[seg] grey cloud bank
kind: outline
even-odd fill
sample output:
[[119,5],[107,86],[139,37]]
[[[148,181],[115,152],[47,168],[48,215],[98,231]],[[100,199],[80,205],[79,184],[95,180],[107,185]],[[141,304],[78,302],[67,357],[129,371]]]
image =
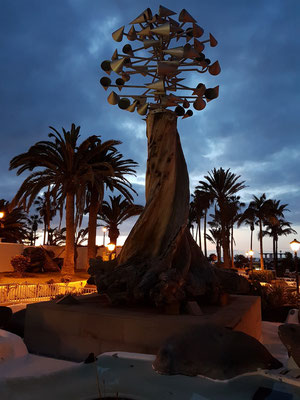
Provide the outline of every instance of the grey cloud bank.
[[[220,97],[190,119],[179,121],[178,126],[191,178],[191,190],[209,169],[221,166],[241,175],[248,187],[242,196],[248,201],[252,195],[266,192],[267,196],[276,198],[289,205],[291,212],[286,218],[300,226],[299,144],[300,64],[300,2],[296,0],[266,0],[262,1],[232,0],[219,0],[212,2],[191,0],[188,6],[178,1],[165,0],[162,5],[178,12],[185,6],[207,33],[212,32],[220,43],[206,54],[213,60],[218,59],[223,72],[218,76],[209,78],[211,83],[220,85]],[[137,114],[132,115],[108,104],[106,100],[108,94],[99,84],[99,78],[104,75],[100,67],[101,60],[110,58],[115,48],[121,48],[122,44],[114,42],[111,37],[111,32],[129,22],[149,5],[155,12],[161,2],[155,1],[146,2],[121,0],[108,2],[93,0],[46,1],[34,0],[1,0],[0,31],[0,111],[1,119],[0,198],[11,199],[21,181],[13,171],[8,172],[8,164],[12,157],[27,150],[30,145],[47,137],[49,125],[68,128],[72,122],[82,126],[82,139],[91,134],[101,134],[104,140],[112,138],[122,140],[124,144],[120,148],[124,156],[132,158],[139,162],[137,188],[140,195],[137,201],[143,203],[143,189],[142,182],[146,164],[146,147],[145,124]],[[202,77],[192,76],[200,82]]]

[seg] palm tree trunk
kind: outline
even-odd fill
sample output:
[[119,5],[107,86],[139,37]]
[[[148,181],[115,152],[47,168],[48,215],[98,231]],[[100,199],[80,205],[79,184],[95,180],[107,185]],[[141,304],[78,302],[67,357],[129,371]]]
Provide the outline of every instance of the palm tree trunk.
[[66,241],[64,261],[62,269],[62,273],[67,274],[74,274],[75,270],[75,263],[74,259],[75,253],[75,234],[74,211],[74,193],[70,192],[72,193],[67,193],[66,200]]
[[233,244],[234,240],[233,233],[233,226],[232,224],[231,231],[231,267],[233,268],[235,267],[234,260]]
[[89,266],[89,260],[95,258],[96,258],[97,247],[96,246],[96,240],[97,220],[97,216],[99,209],[99,204],[102,204],[102,198],[100,198],[100,195],[97,190],[93,187],[91,191],[91,197],[89,210],[88,233],[88,237],[87,260],[87,269]]
[[221,261],[221,246],[219,241],[217,241],[216,244],[217,260],[219,264]]
[[250,228],[251,231],[250,236],[250,250],[253,250],[253,232],[254,230]]
[[260,264],[261,270],[264,270],[264,266],[263,253],[263,244],[262,227],[262,222],[260,218],[259,222],[259,226],[260,230],[259,234],[260,248]]
[[206,228],[207,222],[206,224],[207,214],[207,210],[205,210],[204,217],[204,254],[206,258],[207,256],[207,245],[206,232]]
[[198,220],[198,224],[199,240],[199,245],[201,252],[202,250],[202,246],[201,231],[201,218],[199,218]]
[[274,236],[273,239],[273,252],[274,264],[274,268],[277,274],[278,270],[278,266],[277,249],[277,243],[276,236]]
[[43,245],[47,244],[46,243],[46,232],[47,228],[46,221],[44,221],[43,236]]
[[226,227],[227,226],[222,226],[222,240],[223,252],[223,256],[224,268],[230,268],[230,263],[229,246],[229,242],[228,233]]
[[199,243],[198,239],[198,235],[199,229],[198,223],[196,223],[196,227],[195,240],[197,244]]

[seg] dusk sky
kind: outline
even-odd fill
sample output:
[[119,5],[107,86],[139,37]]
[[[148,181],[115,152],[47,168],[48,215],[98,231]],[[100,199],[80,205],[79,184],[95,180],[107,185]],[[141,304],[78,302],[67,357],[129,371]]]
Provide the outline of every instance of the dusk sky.
[[[218,46],[209,50],[210,59],[219,60],[222,70],[221,74],[213,78],[214,85],[221,85],[219,98],[209,103],[205,109],[184,120],[178,118],[178,128],[190,175],[191,192],[207,172],[215,167],[229,168],[246,182],[247,188],[240,192],[243,201],[249,202],[253,194],[259,196],[265,192],[268,197],[288,203],[290,211],[285,217],[299,233],[295,236],[300,240],[300,135],[300,0],[220,0],[210,1],[192,0],[188,2],[166,0],[161,4],[178,13],[185,7],[203,29],[207,37],[210,31],[218,41]],[[99,68],[102,61],[110,58],[116,48],[120,50],[128,42],[116,43],[110,34],[124,24],[128,30],[129,23],[149,6],[155,14],[161,3],[157,1],[93,0],[0,0],[0,110],[2,155],[0,161],[0,198],[11,200],[25,176],[16,177],[16,171],[8,171],[9,161],[16,155],[28,150],[31,145],[40,140],[47,140],[50,126],[69,129],[73,122],[81,127],[81,140],[93,134],[100,135],[103,140],[116,139],[124,143],[118,148],[126,158],[132,158],[139,163],[136,178],[132,181],[139,195],[136,202],[144,204],[144,179],[147,154],[146,147],[145,123],[137,113],[124,112],[106,101],[109,91],[105,93],[98,80],[106,74]],[[249,249],[249,231],[245,228],[236,232],[236,251],[243,252]],[[279,249],[287,251],[293,235],[279,240]],[[130,223],[120,227],[122,235],[127,235]],[[271,240],[265,240],[265,251],[271,251]],[[255,235],[254,251],[260,250]]]

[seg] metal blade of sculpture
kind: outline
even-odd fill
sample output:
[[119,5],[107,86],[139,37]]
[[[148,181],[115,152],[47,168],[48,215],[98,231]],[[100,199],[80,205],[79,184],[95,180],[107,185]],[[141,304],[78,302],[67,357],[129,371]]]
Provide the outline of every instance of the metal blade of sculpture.
[[[206,103],[218,97],[219,91],[219,85],[209,89],[201,82],[195,87],[188,87],[182,83],[184,73],[196,72],[200,74],[208,72],[212,75],[218,75],[221,70],[218,61],[212,63],[203,52],[207,43],[214,48],[218,43],[211,33],[208,39],[202,39],[204,31],[186,10],[182,10],[179,15],[178,22],[169,16],[177,14],[160,5],[158,14],[152,15],[151,9],[147,9],[131,22],[131,27],[126,34],[124,26],[115,31],[112,36],[115,41],[120,42],[125,37],[130,41],[138,42],[136,50],[129,44],[125,44],[120,53],[116,50],[110,60],[102,61],[101,68],[109,75],[114,72],[120,76],[113,84],[111,79],[104,75],[99,81],[106,91],[110,87],[119,89],[119,91],[133,89],[136,93],[124,94],[111,92],[108,98],[109,103],[131,112],[135,110],[141,115],[146,115],[149,111],[162,108],[175,108],[176,115],[185,118],[192,116],[193,112],[191,106],[198,111],[205,108]],[[148,83],[137,85],[130,84],[131,78],[140,74],[148,79]],[[173,92],[178,92],[175,97]]]
[[[124,25],[112,34],[114,40],[120,43],[124,37],[133,42],[139,42],[137,48],[126,43],[121,51],[116,49],[111,59],[102,62],[101,67],[110,77],[115,73],[119,76],[113,84],[109,76],[101,77],[100,82],[106,91],[110,87],[119,88],[119,93],[112,91],[108,97],[108,102],[130,112],[136,111],[141,115],[146,115],[147,129],[148,155],[146,177],[146,206],[129,235],[118,258],[112,262],[111,269],[99,261],[91,260],[90,274],[94,277],[99,291],[107,293],[114,303],[119,302],[160,306],[169,305],[181,305],[191,299],[213,302],[219,297],[219,284],[215,273],[191,235],[187,226],[189,209],[189,181],[187,169],[177,130],[177,117],[187,118],[193,115],[192,106],[197,111],[205,108],[206,103],[218,97],[219,87],[208,88],[201,82],[195,87],[189,87],[183,84],[185,74],[202,74],[208,71],[211,75],[218,75],[221,69],[217,60],[213,64],[203,53],[206,43],[213,47],[217,45],[216,39],[210,34],[208,39],[202,40],[203,30],[186,10],[181,11],[177,21],[172,18],[176,13],[160,5],[158,14],[153,15],[149,7],[131,22],[131,27],[126,34]],[[145,77],[146,84],[129,85],[133,76],[140,81]],[[120,94],[124,90],[135,90],[137,93]]]

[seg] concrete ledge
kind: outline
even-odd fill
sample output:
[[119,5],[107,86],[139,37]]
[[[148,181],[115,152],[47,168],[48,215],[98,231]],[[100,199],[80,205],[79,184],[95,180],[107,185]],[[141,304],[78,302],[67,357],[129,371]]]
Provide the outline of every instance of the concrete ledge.
[[260,297],[250,296],[230,296],[230,303],[224,307],[203,307],[204,314],[200,316],[182,315],[171,315],[159,314],[157,310],[118,308],[93,304],[65,305],[48,302],[27,305],[25,328],[25,336],[24,340],[30,353],[47,355],[52,357],[77,361],[83,361],[91,351],[97,354],[112,351],[120,351],[151,354],[156,354],[160,345],[168,336],[181,331],[189,326],[211,323],[242,331],[259,339],[261,335],[261,320]]

